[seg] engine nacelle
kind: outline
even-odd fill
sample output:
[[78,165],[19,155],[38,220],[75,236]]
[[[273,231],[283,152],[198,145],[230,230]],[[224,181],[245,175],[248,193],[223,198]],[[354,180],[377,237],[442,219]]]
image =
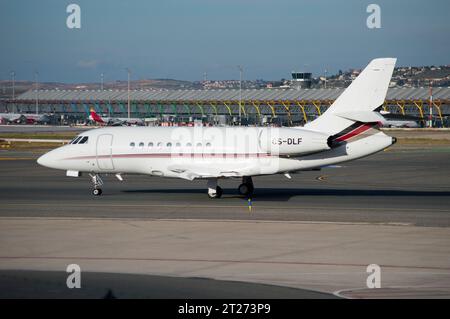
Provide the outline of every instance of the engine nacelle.
[[329,136],[324,134],[303,129],[281,128],[263,128],[259,135],[259,145],[262,150],[268,153],[276,155],[296,155],[305,154],[323,151],[330,149],[328,141]]

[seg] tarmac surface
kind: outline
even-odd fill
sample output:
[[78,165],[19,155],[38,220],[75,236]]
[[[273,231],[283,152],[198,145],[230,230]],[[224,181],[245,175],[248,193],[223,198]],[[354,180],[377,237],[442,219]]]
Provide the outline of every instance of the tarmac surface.
[[35,160],[40,153],[0,151],[0,172],[2,176],[0,183],[0,216],[39,217],[88,217],[172,219],[198,219],[305,221],[394,223],[401,223],[422,226],[450,227],[450,147],[438,146],[430,148],[399,148],[386,151],[367,158],[318,171],[293,174],[290,180],[281,175],[254,177],[255,193],[251,198],[252,210],[250,214],[248,199],[238,195],[236,187],[241,183],[237,178],[218,182],[225,191],[221,199],[212,200],[207,197],[205,181],[190,181],[143,176],[124,176],[124,182],[120,182],[113,176],[104,177],[103,195],[99,197],[91,196],[91,180],[87,175],[80,178],[65,177],[65,172],[40,167]]
[[[238,180],[219,181],[225,192],[221,199],[212,200],[207,197],[205,181],[188,181],[141,176],[124,176],[124,183],[111,176],[105,177],[102,197],[92,197],[89,177],[69,178],[61,171],[55,171],[38,166],[35,161],[41,152],[0,150],[0,283],[16,287],[9,296],[48,296],[49,286],[45,284],[31,290],[29,285],[42,275],[45,282],[57,280],[68,264],[77,262],[85,272],[109,274],[120,281],[124,273],[148,275],[148,284],[167,282],[164,278],[175,278],[168,287],[158,286],[159,295],[136,285],[119,297],[138,296],[151,298],[181,296],[174,291],[186,286],[183,296],[196,298],[202,285],[188,278],[198,277],[219,279],[208,281],[208,296],[245,298],[246,287],[239,293],[242,282],[282,286],[257,287],[254,297],[313,298],[335,295],[342,297],[363,298],[399,297],[404,298],[429,297],[450,298],[450,146],[421,145],[404,147],[396,146],[367,158],[318,171],[293,174],[290,180],[280,175],[254,178],[256,190],[249,210],[248,199],[237,195]],[[373,263],[380,265],[382,272],[382,289],[366,289],[366,266]],[[78,293],[90,298],[99,298],[107,285],[99,279],[90,289]],[[220,280],[231,281],[229,289],[221,288]],[[24,270],[19,275],[5,270]]]

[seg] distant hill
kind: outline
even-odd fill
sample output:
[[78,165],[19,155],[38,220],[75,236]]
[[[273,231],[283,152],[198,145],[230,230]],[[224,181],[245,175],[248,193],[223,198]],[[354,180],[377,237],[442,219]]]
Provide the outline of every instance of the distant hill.
[[[432,85],[436,87],[446,87],[450,86],[450,65],[445,66],[396,67],[392,79],[391,86],[404,87],[427,87],[432,80]],[[151,90],[199,89],[222,89],[239,88],[239,80],[229,80],[185,81],[173,79],[142,79],[130,81],[130,86],[132,90],[140,89]],[[38,85],[39,89],[45,89],[52,90],[56,89],[65,90],[98,90],[102,87],[100,83],[77,83],[73,84],[56,82],[40,82]],[[328,76],[326,80],[326,86],[329,88],[342,87],[347,87],[351,82],[362,70],[354,69],[345,72],[339,71],[337,75]],[[261,79],[257,80],[248,80],[242,81],[242,89],[254,89],[266,87],[269,84],[274,87],[282,85],[289,85],[289,81],[285,80],[267,81]],[[8,99],[12,97],[12,82],[9,80],[0,80],[0,99]],[[35,84],[31,81],[16,81],[15,86],[15,90],[16,96],[28,90],[33,89]],[[104,90],[126,90],[128,86],[128,81],[104,82]],[[325,78],[321,77],[312,78],[312,88],[322,88],[325,84]]]

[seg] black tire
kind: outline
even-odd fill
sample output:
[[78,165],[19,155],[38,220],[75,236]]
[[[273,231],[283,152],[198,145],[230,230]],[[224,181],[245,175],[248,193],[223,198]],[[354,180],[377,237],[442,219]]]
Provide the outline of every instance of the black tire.
[[223,193],[223,191],[221,187],[217,186],[216,191],[216,198],[221,198],[221,197]]
[[92,192],[93,195],[96,196],[100,196],[102,194],[102,190],[98,188],[96,190],[95,188]]
[[246,183],[242,183],[244,184],[239,185],[238,190],[239,194],[243,195],[244,196],[248,196],[253,194],[254,188],[251,184]]

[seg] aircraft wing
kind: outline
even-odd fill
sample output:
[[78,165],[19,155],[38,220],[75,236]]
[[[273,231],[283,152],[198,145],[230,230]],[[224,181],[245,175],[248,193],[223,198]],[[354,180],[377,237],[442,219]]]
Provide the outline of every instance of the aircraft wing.
[[255,170],[254,165],[248,166],[244,166],[243,163],[227,165],[222,163],[215,165],[207,164],[209,165],[191,164],[185,163],[187,164],[176,164],[168,166],[168,170],[174,173],[178,174],[178,177],[189,180],[193,180],[197,178],[207,178],[230,177],[240,177],[249,175]]

